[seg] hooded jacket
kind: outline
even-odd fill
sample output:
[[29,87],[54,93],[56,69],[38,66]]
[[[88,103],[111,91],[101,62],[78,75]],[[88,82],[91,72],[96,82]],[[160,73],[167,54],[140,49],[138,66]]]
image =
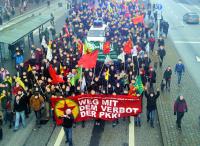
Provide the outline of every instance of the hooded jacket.
[[187,110],[187,104],[185,100],[186,99],[180,100],[180,98],[178,97],[174,104],[174,112],[187,112],[188,108]]

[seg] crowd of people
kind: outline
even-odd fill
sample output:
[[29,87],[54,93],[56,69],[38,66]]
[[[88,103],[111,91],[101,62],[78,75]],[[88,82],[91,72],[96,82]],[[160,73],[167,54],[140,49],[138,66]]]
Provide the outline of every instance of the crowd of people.
[[[23,54],[19,48],[16,50],[15,59],[17,74],[12,77],[5,68],[1,68],[0,73],[0,97],[3,122],[8,123],[10,128],[14,125],[14,131],[18,130],[21,122],[24,129],[26,126],[26,119],[33,110],[36,117],[36,126],[40,128],[40,122],[42,115],[46,120],[53,119],[53,113],[50,100],[51,97],[61,97],[66,98],[74,95],[91,93],[102,94],[125,94],[134,95],[138,94],[137,90],[134,86],[135,80],[137,76],[141,76],[142,82],[145,88],[144,96],[147,98],[147,121],[150,121],[150,125],[154,128],[154,117],[156,109],[156,100],[159,96],[160,92],[154,93],[155,88],[157,68],[162,66],[163,61],[166,54],[164,37],[160,36],[157,41],[158,47],[155,45],[156,41],[155,34],[155,26],[157,19],[154,15],[150,15],[148,19],[147,10],[151,10],[151,3],[146,6],[138,4],[137,2],[119,3],[108,3],[104,1],[96,7],[92,7],[85,3],[77,6],[70,10],[71,15],[66,20],[66,22],[60,34],[52,40],[44,37],[41,41],[43,47],[31,47],[32,52],[31,57],[27,62],[23,58]],[[110,41],[117,52],[121,55],[125,43],[129,40],[134,44],[130,54],[125,54],[125,59],[120,58],[116,61],[109,61],[108,63],[97,61],[96,67],[92,69],[82,68],[81,71],[77,64],[83,52],[77,45],[80,40],[83,44],[88,32],[95,19],[101,19],[109,26],[109,31],[106,35],[106,41]],[[170,85],[172,70],[170,66],[165,70],[163,77],[165,81],[162,85],[162,90],[170,89]],[[65,83],[52,83],[52,79],[49,70],[51,65],[58,75],[64,79]],[[133,24],[131,18],[141,15],[149,21],[151,25],[144,23]],[[180,84],[181,76],[184,72],[184,66],[180,61],[176,66],[176,71],[179,77],[178,84]],[[141,126],[140,114],[135,119],[136,126]],[[108,80],[104,79],[108,68],[110,76]],[[86,85],[82,87],[83,79],[86,81]],[[100,124],[100,120],[96,120],[96,125]],[[113,126],[117,125],[118,121],[114,121]],[[84,121],[82,125],[84,128]],[[67,113],[71,113],[69,110]],[[82,77],[77,77],[79,75]]]
[[41,4],[39,3],[45,3],[43,2],[47,3],[48,7],[50,4],[50,0],[45,0],[47,1],[43,0],[0,0],[0,25],[4,24],[2,23],[8,21],[9,21],[9,20],[17,15],[22,14],[28,10],[31,9],[32,5],[36,4],[37,5]]

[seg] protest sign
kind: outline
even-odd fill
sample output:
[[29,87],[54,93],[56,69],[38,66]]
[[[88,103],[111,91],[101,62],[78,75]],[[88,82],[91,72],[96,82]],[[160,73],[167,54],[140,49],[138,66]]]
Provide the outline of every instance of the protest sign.
[[93,95],[88,94],[84,95],[80,95],[66,98],[51,98],[52,108],[54,109],[55,117],[57,124],[59,125],[63,122],[58,118],[63,115],[65,110],[69,107],[71,109],[74,116],[76,122],[88,120],[93,119],[100,119],[104,120],[111,121],[115,120],[119,118],[138,115],[141,111],[142,110],[141,103],[141,99],[140,97],[125,95]]

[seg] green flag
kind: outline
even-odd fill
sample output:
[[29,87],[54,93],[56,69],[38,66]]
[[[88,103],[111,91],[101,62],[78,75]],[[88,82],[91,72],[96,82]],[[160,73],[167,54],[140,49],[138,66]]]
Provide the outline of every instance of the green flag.
[[84,48],[83,46],[84,51],[84,55],[85,54],[91,53],[93,49],[93,45],[89,42],[86,40],[85,39]]
[[79,80],[81,78],[82,70],[81,68],[77,68],[77,70],[76,68],[77,74],[73,76],[70,80],[71,85],[74,86],[76,84],[77,80]]
[[141,78],[140,74],[139,76],[136,77],[136,80],[134,86],[139,94],[143,94],[142,93],[144,90],[143,84]]

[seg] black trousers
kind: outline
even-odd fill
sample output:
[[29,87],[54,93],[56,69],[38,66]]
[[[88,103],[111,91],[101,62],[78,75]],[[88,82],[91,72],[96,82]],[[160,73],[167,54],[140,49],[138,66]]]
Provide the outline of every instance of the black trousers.
[[177,121],[176,121],[178,128],[181,128],[181,121],[184,115],[184,112],[177,112]]
[[4,139],[3,138],[3,131],[1,127],[0,128],[0,140]]
[[36,120],[36,124],[39,125],[40,125],[41,112],[41,110],[37,111],[35,111]]

